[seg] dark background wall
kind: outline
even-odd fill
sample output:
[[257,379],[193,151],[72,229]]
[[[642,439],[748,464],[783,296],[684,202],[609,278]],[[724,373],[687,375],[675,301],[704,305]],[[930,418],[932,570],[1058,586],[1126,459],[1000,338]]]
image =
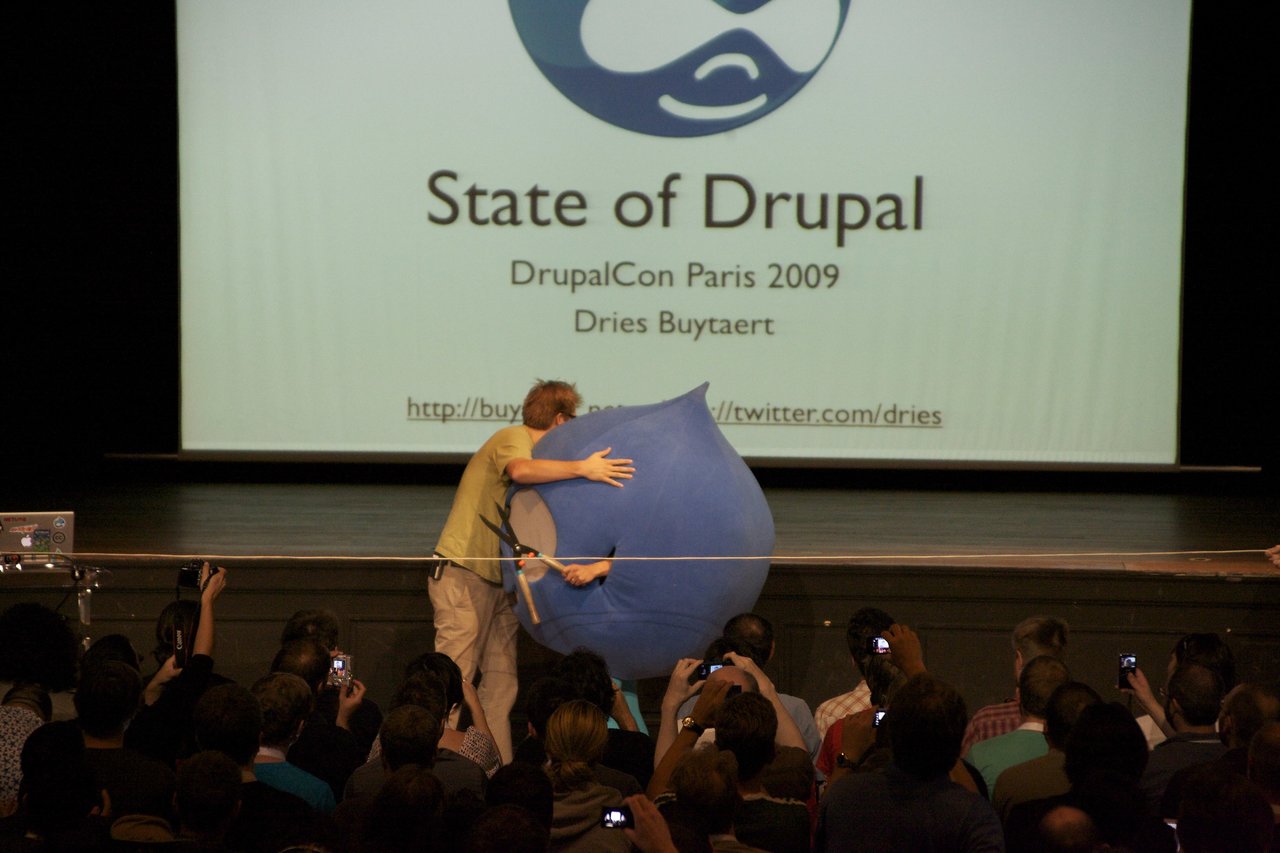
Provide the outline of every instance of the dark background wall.
[[[2,419],[9,464],[40,474],[87,473],[105,453],[174,454],[178,446],[179,374],[176,54],[173,7],[166,3],[8,4],[4,12],[4,125],[4,279],[0,309],[6,410]],[[1276,49],[1252,7],[1200,2],[1193,15],[1183,326],[1181,453],[1183,465],[1262,465],[1273,478],[1277,461],[1275,419],[1277,330],[1272,305],[1276,288],[1273,135],[1262,126],[1273,96]]]

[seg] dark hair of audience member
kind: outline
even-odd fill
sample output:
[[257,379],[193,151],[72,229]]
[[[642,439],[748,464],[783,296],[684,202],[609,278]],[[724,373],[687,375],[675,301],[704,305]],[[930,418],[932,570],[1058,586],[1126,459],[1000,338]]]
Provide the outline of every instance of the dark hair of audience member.
[[1280,694],[1275,683],[1241,683],[1224,699],[1222,715],[1230,717],[1230,736],[1233,742],[1228,745],[1247,747],[1255,734],[1268,722],[1280,720]]
[[312,691],[322,687],[327,678],[332,659],[329,652],[319,640],[309,637],[303,637],[284,644],[275,656],[271,664],[271,672],[291,673],[303,679]]
[[1233,652],[1224,640],[1215,633],[1191,633],[1182,637],[1175,645],[1172,653],[1177,666],[1189,663],[1195,663],[1209,668],[1216,672],[1221,680],[1224,693],[1232,689],[1237,683],[1236,669]]
[[1251,739],[1248,748],[1248,777],[1266,793],[1273,802],[1280,803],[1280,722],[1268,722],[1261,726]]
[[305,681],[299,676],[285,672],[274,672],[257,680],[250,689],[262,708],[262,721],[261,744],[275,747],[286,746],[297,736],[301,725],[312,711],[315,696]]
[[480,814],[472,824],[464,849],[468,853],[545,853],[550,842],[550,827],[542,823],[530,810],[514,803],[506,803],[489,808]]
[[722,633],[726,638],[740,642],[745,646],[747,654],[762,670],[771,658],[774,644],[774,635],[773,626],[765,617],[752,613],[743,613],[732,617],[725,625]]
[[749,657],[747,644],[735,639],[722,636],[713,640],[706,648],[703,656],[704,660],[717,660],[726,658],[729,653],[737,654]]
[[196,739],[201,750],[216,750],[228,755],[240,768],[251,764],[258,750],[262,723],[262,712],[258,699],[248,689],[236,684],[223,684],[211,688],[204,693],[195,706],[193,718]]
[[445,685],[435,674],[425,671],[416,671],[406,678],[392,698],[390,710],[406,705],[416,705],[427,709],[443,719],[449,710]]
[[1064,663],[1059,659],[1052,656],[1042,655],[1025,662],[1018,680],[1019,702],[1024,715],[1044,718],[1050,697],[1055,689],[1070,680],[1070,674]]
[[64,618],[54,611],[38,603],[27,602],[13,605],[0,614],[0,648],[4,649],[4,654],[0,656],[0,681],[15,683],[33,683],[41,685],[51,692],[64,691],[72,688],[76,680],[76,665],[79,648],[76,636]]
[[131,642],[124,634],[108,634],[95,641],[84,654],[80,661],[81,672],[98,664],[103,661],[112,660],[127,664],[136,671],[140,671],[141,659]]
[[715,739],[718,749],[731,751],[736,759],[736,777],[746,780],[754,779],[774,757],[777,726],[777,714],[771,703],[758,693],[740,693],[727,699],[716,712],[715,727]]
[[878,637],[895,623],[893,618],[884,611],[873,607],[866,607],[858,610],[851,616],[846,629],[846,641],[851,656],[865,676],[865,661],[872,656],[868,653],[868,644],[871,638]]
[[138,709],[142,691],[141,678],[136,668],[116,660],[105,660],[83,671],[74,698],[80,728],[88,735],[98,738],[108,738],[119,735]]
[[1099,842],[1098,830],[1093,820],[1087,813],[1076,807],[1067,805],[1061,805],[1052,809],[1043,817],[1039,826],[1040,838],[1044,846],[1045,853],[1092,853]]
[[613,698],[613,685],[606,662],[599,654],[585,647],[579,647],[558,661],[552,669],[551,674],[566,681],[574,687],[577,697],[593,704],[607,716],[612,708]]
[[531,685],[526,694],[525,709],[527,720],[540,739],[545,732],[547,722],[553,712],[564,703],[580,697],[573,685],[564,679],[553,676],[547,676],[537,680]]
[[388,713],[384,719],[379,735],[383,758],[389,770],[395,771],[407,765],[413,764],[428,769],[434,766],[435,758],[443,728],[443,717],[422,706],[414,705],[403,705]]
[[174,801],[181,827],[200,838],[222,836],[238,813],[242,791],[241,771],[229,756],[219,751],[206,750],[183,760],[178,769]]
[[281,647],[296,639],[311,638],[321,643],[327,651],[332,651],[338,647],[339,627],[338,617],[333,611],[326,609],[304,609],[296,612],[291,616],[282,631],[280,642]]
[[152,656],[158,667],[162,666],[167,659],[175,653],[174,647],[176,630],[180,628],[190,644],[194,639],[199,608],[198,602],[190,600],[180,600],[169,603],[158,616],[155,628],[156,645],[152,651]]
[[926,673],[909,678],[896,692],[885,720],[892,749],[894,763],[907,774],[918,779],[929,779],[949,772],[958,759],[968,716],[963,699],[957,691],[949,685]]
[[44,725],[33,731],[24,744],[20,757],[21,778],[18,795],[26,829],[42,836],[52,835],[81,823],[95,810],[103,808],[102,789],[86,762],[84,741],[80,729],[74,722],[60,721]]
[[1093,704],[1082,709],[1065,745],[1065,773],[1075,790],[1085,785],[1090,774],[1109,772],[1136,784],[1142,775],[1148,761],[1149,753],[1144,735],[1130,712],[1118,702]]
[[1069,626],[1065,621],[1053,616],[1040,615],[1026,618],[1014,628],[1011,639],[1014,650],[1021,653],[1024,664],[1035,657],[1047,655],[1061,659],[1064,657],[1069,635]]
[[1195,726],[1208,726],[1216,723],[1224,694],[1222,678],[1212,668],[1196,663],[1184,663],[1177,668],[1169,679],[1167,690],[1167,701],[1170,706],[1176,701],[1186,722]]
[[1177,833],[1180,851],[1191,853],[1267,853],[1277,822],[1263,790],[1244,777],[1217,763],[1209,763],[1188,775],[1183,789],[1177,824]]
[[409,763],[394,771],[373,799],[366,816],[358,848],[369,853],[405,853],[443,849],[437,845],[444,795],[440,782],[428,768]]
[[488,782],[485,794],[486,803],[490,806],[510,804],[522,807],[532,814],[549,832],[551,826],[554,806],[554,794],[550,780],[541,768],[528,763],[516,762],[501,767]]
[[675,803],[671,810],[672,820],[690,826],[698,832],[710,835],[724,834],[731,831],[740,800],[737,790],[740,764],[732,752],[722,749],[699,749],[687,754],[672,772],[671,787],[675,794]]
[[449,711],[461,704],[463,700],[462,677],[460,669],[450,657],[442,653],[434,652],[425,652],[406,665],[405,674],[406,681],[414,672],[422,671],[431,673],[437,676],[445,686]]
[[549,718],[543,740],[548,759],[546,770],[555,791],[569,791],[588,786],[593,780],[592,765],[602,757],[607,741],[607,727],[604,713],[595,705],[584,700],[573,700],[559,707]]
[[1081,682],[1068,682],[1056,688],[1050,696],[1044,713],[1045,721],[1045,737],[1050,745],[1059,750],[1064,750],[1069,735],[1084,708],[1096,704],[1102,703],[1102,697],[1092,688]]

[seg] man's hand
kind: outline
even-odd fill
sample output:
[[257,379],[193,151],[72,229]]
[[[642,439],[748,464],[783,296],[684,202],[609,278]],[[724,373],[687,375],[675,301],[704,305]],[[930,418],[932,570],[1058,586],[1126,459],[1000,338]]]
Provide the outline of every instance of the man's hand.
[[716,680],[706,681],[690,714],[696,723],[705,728],[714,725],[716,714],[726,698],[731,685],[728,681]]
[[876,708],[868,708],[844,717],[842,729],[841,752],[849,759],[856,761],[860,758],[874,745],[876,738],[876,731],[873,724]]
[[725,653],[725,659],[732,661],[734,665],[750,675],[756,680],[760,694],[772,700],[777,694],[776,687],[768,677],[750,657],[733,652]]
[[143,699],[146,705],[153,705],[162,695],[164,685],[179,675],[182,670],[176,666],[176,656],[170,655],[164,662],[148,684],[144,692]]
[[1136,668],[1125,676],[1130,689],[1121,688],[1122,692],[1131,693],[1141,706],[1155,719],[1163,719],[1163,706],[1154,693],[1146,677],[1141,668]]
[[362,702],[365,695],[366,689],[362,682],[353,678],[344,686],[338,686],[338,707],[336,719],[336,725],[341,728],[349,729],[350,720]]
[[201,600],[203,605],[207,605],[218,598],[225,587],[227,571],[224,567],[216,570],[211,569],[210,565],[207,561],[203,563],[201,574]]
[[921,645],[918,635],[906,625],[894,624],[881,635],[889,642],[892,660],[906,676],[911,677],[926,671]]
[[563,576],[568,583],[576,587],[581,587],[599,578],[606,577],[611,568],[611,560],[606,559],[587,564],[573,564],[567,565]]
[[595,482],[604,482],[617,487],[624,486],[618,479],[632,479],[635,470],[630,459],[614,459],[606,458],[613,448],[609,447],[578,461],[578,476]]
[[677,662],[671,674],[667,688],[662,701],[662,707],[664,714],[674,715],[685,701],[699,691],[706,682],[701,680],[690,684],[689,680],[702,662],[700,659],[684,658]]
[[623,830],[628,838],[641,853],[677,853],[677,849],[673,842],[668,825],[654,803],[641,793],[624,799],[624,803],[630,808],[634,824],[634,829],[628,828]]
[[1264,552],[1274,566],[1280,567],[1280,544],[1268,549]]

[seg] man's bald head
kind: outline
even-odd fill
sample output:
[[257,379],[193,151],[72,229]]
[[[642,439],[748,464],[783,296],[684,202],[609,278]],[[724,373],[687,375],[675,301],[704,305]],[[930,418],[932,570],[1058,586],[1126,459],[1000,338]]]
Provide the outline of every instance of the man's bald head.
[[712,673],[707,677],[707,682],[724,682],[740,687],[743,693],[759,693],[759,688],[756,679],[749,673],[739,667],[726,665]]

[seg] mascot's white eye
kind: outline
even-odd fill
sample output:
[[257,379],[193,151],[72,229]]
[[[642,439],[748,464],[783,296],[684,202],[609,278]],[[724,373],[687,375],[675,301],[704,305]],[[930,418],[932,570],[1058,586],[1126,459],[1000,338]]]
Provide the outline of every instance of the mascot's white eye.
[[[535,447],[535,458],[576,459],[610,446],[614,456],[633,459],[636,472],[623,489],[579,479],[514,489],[510,497],[510,523],[521,543],[561,559],[585,562],[613,555],[613,567],[606,581],[576,588],[538,561],[528,560],[525,569],[542,623],[533,626],[525,602],[517,595],[515,612],[528,632],[541,643],[565,654],[582,645],[604,656],[614,677],[629,679],[666,675],[679,657],[698,656],[731,616],[753,609],[766,578],[775,536],[772,517],[762,491],[749,469],[718,429],[707,408],[705,384],[678,398],[657,405],[617,408],[585,415],[548,433]],[[507,590],[516,589],[513,567],[503,563]],[[739,557],[732,560],[700,560],[696,557]],[[647,557],[690,557],[650,561]]]

